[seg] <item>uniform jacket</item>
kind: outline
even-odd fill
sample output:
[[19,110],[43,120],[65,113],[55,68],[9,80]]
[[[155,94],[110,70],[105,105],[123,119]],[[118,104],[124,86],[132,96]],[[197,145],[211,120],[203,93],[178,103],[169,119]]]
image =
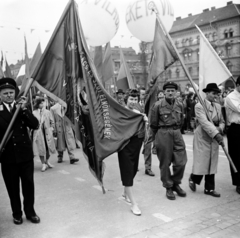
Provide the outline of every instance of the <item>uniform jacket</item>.
[[[20,109],[20,111],[13,126],[13,133],[11,137],[7,143],[3,152],[0,156],[0,161],[3,163],[20,163],[28,161],[33,159],[33,154],[32,143],[30,139],[27,127],[34,130],[38,128],[38,120],[34,117],[30,111]],[[5,106],[4,104],[0,104],[0,141],[1,141],[5,133],[12,118],[12,115]],[[16,111],[16,106],[14,106],[13,110]]]
[[[193,174],[200,175],[213,174],[217,173],[218,158],[219,150],[219,146],[216,140],[213,139],[219,132],[215,125],[208,121],[208,120],[202,105],[198,102],[195,107],[195,111],[197,122],[198,120],[198,125],[194,133],[193,146]],[[205,100],[206,106],[208,110],[209,114],[212,118],[213,122],[217,123],[222,130],[224,129],[225,125],[221,110],[221,106],[217,103],[213,103],[213,107],[209,101]]]
[[44,108],[40,116],[40,110],[38,109],[33,111],[33,115],[38,119],[40,125],[38,129],[33,131],[33,148],[34,156],[45,156],[46,154],[46,148],[44,138],[43,130],[44,130],[46,138],[47,145],[49,152],[50,155],[56,153],[55,142],[54,143],[53,131],[55,127],[54,124],[54,120],[52,115],[49,110],[45,109]]
[[67,118],[61,110],[62,106],[58,103],[56,104],[50,108],[50,110],[53,116],[55,126],[54,131],[57,135],[57,143],[56,147],[57,151],[64,151],[66,148],[66,144],[70,151],[76,149],[76,139],[73,130],[71,121]]
[[179,100],[175,100],[173,105],[171,105],[167,102],[165,98],[155,103],[151,111],[150,122],[150,126],[155,132],[159,127],[164,126],[179,126],[179,128],[180,128],[183,122],[183,116],[184,112],[183,105]]

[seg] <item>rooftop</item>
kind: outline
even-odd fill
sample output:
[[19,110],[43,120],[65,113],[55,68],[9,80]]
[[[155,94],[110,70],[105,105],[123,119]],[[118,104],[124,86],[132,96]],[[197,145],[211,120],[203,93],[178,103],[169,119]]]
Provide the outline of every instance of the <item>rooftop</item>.
[[224,7],[216,9],[217,8],[213,7],[210,9],[204,9],[202,13],[195,15],[190,14],[185,18],[177,17],[173,24],[173,26],[170,32],[171,33],[177,32],[182,30],[186,30],[186,29],[195,27],[195,25],[201,26],[204,25],[209,24],[214,22],[239,16],[240,18],[240,4],[235,4],[231,1],[226,3],[228,4]]

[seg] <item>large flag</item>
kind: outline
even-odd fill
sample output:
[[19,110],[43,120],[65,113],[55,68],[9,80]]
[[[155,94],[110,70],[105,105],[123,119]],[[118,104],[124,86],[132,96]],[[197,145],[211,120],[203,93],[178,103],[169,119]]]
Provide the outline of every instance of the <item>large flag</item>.
[[[25,64],[21,66],[20,70],[16,79],[17,85],[20,86],[21,84],[20,96],[24,92],[28,83],[28,79],[29,79],[37,65],[39,60],[40,59],[42,54],[40,42],[38,44],[33,56],[31,60],[29,59],[27,49],[27,44],[26,39],[24,36],[25,42]],[[25,70],[24,72],[22,71]]]
[[5,77],[13,78],[13,76],[10,68],[8,64],[6,56],[5,57],[5,72],[4,73]]
[[16,82],[18,87],[20,87],[21,86],[23,81],[25,77],[25,64],[21,65],[21,66],[19,70],[18,75],[16,77]]
[[104,169],[102,160],[113,153],[123,148],[129,141],[130,137],[136,135],[141,128],[142,124],[142,115],[136,113],[123,107],[119,107],[119,104],[107,93],[97,77],[96,70],[90,57],[81,26],[76,6],[74,1],[70,0],[64,11],[52,36],[35,70],[31,76],[35,80],[42,86],[62,99],[66,101],[67,107],[66,115],[74,125],[78,124],[80,133],[80,139],[82,146],[83,153],[89,164],[90,170],[102,186],[102,180]]
[[2,69],[2,66],[0,64],[0,79],[4,77],[5,77],[4,73]]
[[156,95],[159,81],[163,81],[163,75],[165,70],[175,62],[178,58],[170,42],[164,32],[157,19],[156,18],[155,32],[153,44],[153,49],[149,72],[145,104],[145,113],[148,115],[151,108],[156,101]]
[[94,64],[96,68],[99,79],[103,84],[104,86],[103,73],[103,61],[102,46],[98,46],[94,47]]
[[124,91],[130,88],[131,89],[135,88],[135,86],[131,75],[130,70],[126,62],[122,49],[120,47],[120,58],[121,64],[118,75],[116,84],[118,89],[123,89]]
[[26,37],[24,34],[24,41],[25,55],[25,75],[27,79],[30,77],[30,60],[28,56],[27,45]]
[[105,47],[104,55],[103,60],[103,68],[102,73],[104,82],[106,83],[108,81],[113,81],[115,87],[116,82],[115,81],[114,72],[112,56],[111,47],[110,42],[108,42]]
[[0,66],[3,67],[4,58],[3,57],[3,52],[1,50],[1,55]]
[[2,66],[3,68],[3,54],[1,50],[1,54],[0,67],[0,78],[6,77],[5,76],[3,70]]
[[104,56],[102,46],[99,46],[95,47],[94,58],[94,64],[96,68],[99,78],[103,85],[104,86],[107,81],[111,81],[110,84],[113,80],[114,85],[116,84],[115,82],[113,65],[111,49],[110,42],[108,42],[105,47],[104,52]]
[[204,99],[206,95],[201,90],[205,88],[207,84],[211,83],[215,83],[218,85],[222,84],[225,81],[231,77],[232,77],[232,75],[226,66],[216,52],[209,42],[200,29],[196,26],[196,27],[200,33],[200,40],[199,61],[199,92],[200,96]]

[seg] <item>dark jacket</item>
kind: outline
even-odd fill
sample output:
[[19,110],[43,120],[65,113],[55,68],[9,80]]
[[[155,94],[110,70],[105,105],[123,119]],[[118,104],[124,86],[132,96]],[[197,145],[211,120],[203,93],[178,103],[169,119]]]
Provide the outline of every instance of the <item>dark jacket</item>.
[[[33,154],[32,143],[30,139],[27,127],[36,130],[39,124],[37,118],[34,117],[30,111],[20,109],[20,111],[13,126],[13,133],[11,137],[8,141],[0,157],[0,162],[5,163],[20,163],[28,161],[33,159]],[[0,140],[2,140],[10,122],[12,118],[12,115],[5,106],[4,104],[0,104]],[[14,111],[16,110],[16,106],[14,106]]]
[[155,131],[161,127],[168,126],[177,126],[180,128],[183,122],[183,116],[184,112],[182,103],[177,100],[176,99],[174,103],[175,104],[171,105],[165,100],[167,99],[163,99],[160,101],[156,102],[154,106],[151,111],[150,123],[150,127]]

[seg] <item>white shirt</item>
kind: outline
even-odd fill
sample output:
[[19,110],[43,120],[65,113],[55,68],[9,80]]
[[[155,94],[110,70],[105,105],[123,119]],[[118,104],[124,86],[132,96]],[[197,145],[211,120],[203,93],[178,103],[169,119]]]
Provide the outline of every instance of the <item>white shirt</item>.
[[[4,106],[5,105],[9,112],[10,112],[9,104],[3,102]],[[14,107],[15,102],[14,100],[11,104],[12,108]]]
[[227,125],[230,125],[232,123],[240,124],[240,94],[236,89],[228,95],[225,100],[226,113],[227,117]]

